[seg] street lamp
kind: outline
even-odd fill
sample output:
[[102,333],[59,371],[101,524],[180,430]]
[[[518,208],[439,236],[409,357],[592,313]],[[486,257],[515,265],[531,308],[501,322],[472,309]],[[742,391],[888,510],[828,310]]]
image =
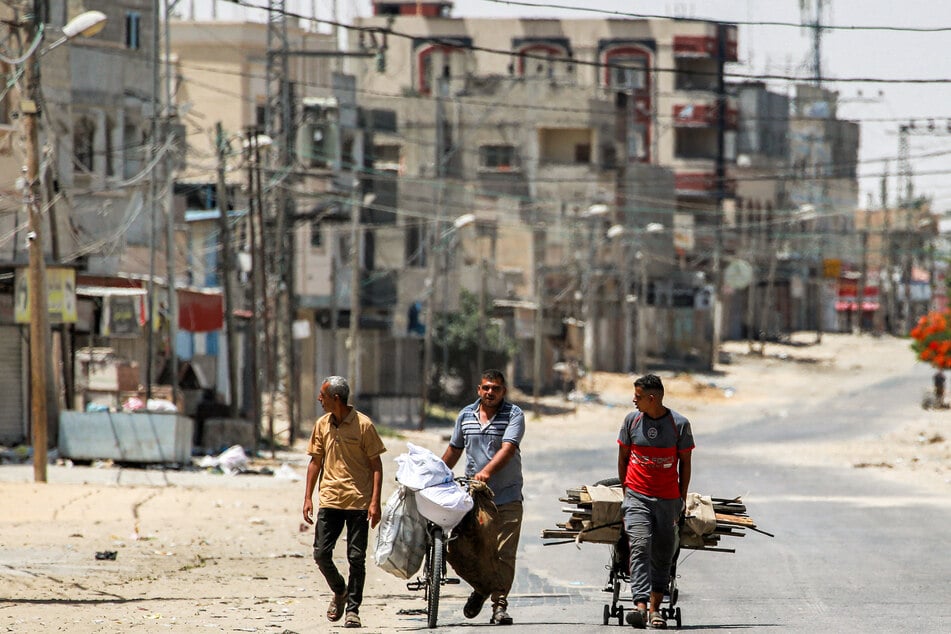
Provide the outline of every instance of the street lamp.
[[22,86],[19,112],[25,144],[25,158],[22,198],[28,220],[28,241],[31,395],[31,423],[33,454],[34,478],[37,482],[46,482],[48,413],[47,404],[47,379],[51,372],[51,360],[49,356],[50,325],[47,304],[46,268],[42,228],[41,195],[39,187],[39,146],[38,121],[40,112],[38,105],[39,79],[37,50],[42,54],[78,35],[93,35],[103,28],[106,16],[97,10],[78,15],[62,29],[63,36],[45,50],[40,49],[44,33],[43,25],[31,20],[17,25],[25,31],[25,41],[33,42],[31,48],[22,58]]
[[[428,412],[433,350],[433,328],[435,320],[435,293],[437,268],[436,263],[436,250],[446,250],[445,241],[450,239],[463,228],[475,222],[476,216],[470,212],[459,216],[453,221],[452,226],[434,240],[432,251],[429,255],[428,296],[426,307],[422,377],[421,402],[419,429],[423,430]],[[443,274],[449,275],[444,269]]]

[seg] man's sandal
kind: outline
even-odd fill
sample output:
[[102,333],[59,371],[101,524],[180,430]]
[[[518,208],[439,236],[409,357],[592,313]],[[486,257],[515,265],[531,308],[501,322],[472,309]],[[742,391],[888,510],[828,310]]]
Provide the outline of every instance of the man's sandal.
[[660,612],[651,612],[649,619],[649,626],[653,629],[667,629],[667,622],[663,617]]
[[344,613],[344,608],[348,598],[348,593],[345,591],[339,594],[334,594],[327,609],[326,615],[329,621],[335,622],[340,620]]
[[644,629],[646,626],[647,618],[647,610],[635,607],[635,608],[626,613],[626,623],[636,629]]

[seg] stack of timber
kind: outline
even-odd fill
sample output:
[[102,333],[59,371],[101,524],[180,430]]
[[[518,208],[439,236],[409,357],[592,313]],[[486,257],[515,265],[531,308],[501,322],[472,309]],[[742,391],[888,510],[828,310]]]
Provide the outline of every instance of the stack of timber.
[[773,536],[758,528],[753,519],[748,516],[746,506],[740,497],[730,499],[713,497],[708,498],[694,494],[689,494],[685,521],[680,533],[680,545],[682,549],[704,550],[733,553],[734,549],[720,547],[720,537],[745,537],[747,529]]
[[[568,504],[560,509],[569,515],[567,521],[556,523],[556,529],[543,529],[540,537],[544,540],[560,540],[552,543],[583,542],[615,544],[619,539],[623,526],[620,506],[623,498],[621,487],[582,486],[568,489],[565,496],[559,498],[559,503]],[[773,536],[757,528],[741,498],[711,498],[692,493],[688,497],[688,502],[684,525],[680,532],[681,548],[722,552],[736,552],[732,549],[720,547],[720,538],[725,537],[744,537],[747,529]]]
[[562,507],[562,511],[571,514],[565,522],[556,523],[557,529],[544,529],[541,535],[542,539],[556,539],[566,541],[602,543],[615,544],[620,536],[622,525],[620,506],[623,499],[623,492],[620,487],[583,486],[567,489],[565,497],[559,497],[559,502],[571,505]]

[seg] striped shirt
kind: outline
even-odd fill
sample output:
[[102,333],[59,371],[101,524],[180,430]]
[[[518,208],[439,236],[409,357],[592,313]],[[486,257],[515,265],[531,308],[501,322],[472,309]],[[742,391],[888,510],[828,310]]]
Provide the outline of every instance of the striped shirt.
[[495,415],[483,429],[478,418],[480,399],[460,410],[449,444],[454,448],[466,450],[466,476],[471,478],[485,467],[502,447],[503,443],[508,442],[515,445],[514,455],[502,468],[490,477],[488,484],[494,495],[494,501],[497,506],[516,501],[522,501],[522,489],[523,483],[520,452],[519,446],[525,431],[525,421],[523,411],[517,405],[504,401]]

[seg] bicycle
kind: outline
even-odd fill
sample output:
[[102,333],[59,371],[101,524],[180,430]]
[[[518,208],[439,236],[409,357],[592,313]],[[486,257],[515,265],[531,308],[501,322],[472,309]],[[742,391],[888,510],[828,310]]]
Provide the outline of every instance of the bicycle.
[[[406,584],[407,588],[412,591],[425,590],[424,598],[426,602],[427,625],[429,629],[435,628],[437,623],[441,586],[446,585],[456,585],[462,583],[459,578],[447,576],[446,552],[447,538],[441,526],[427,519],[427,536],[426,551],[422,571],[422,576]],[[468,490],[469,479],[461,477],[454,479]]]

